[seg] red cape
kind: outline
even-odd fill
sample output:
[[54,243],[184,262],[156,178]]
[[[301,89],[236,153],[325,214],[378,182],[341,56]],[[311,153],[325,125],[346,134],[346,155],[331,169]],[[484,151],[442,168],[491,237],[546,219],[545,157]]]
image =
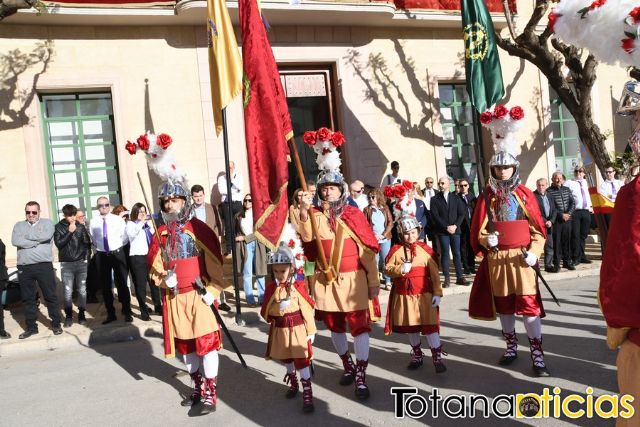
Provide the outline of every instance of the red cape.
[[[469,299],[469,316],[473,318],[484,320],[493,320],[496,316],[491,286],[488,274],[487,257],[485,256],[480,265],[476,274]],[[537,230],[546,238],[546,228],[535,196],[531,190],[521,184],[514,191],[524,204],[526,209],[526,214],[533,222]],[[470,236],[472,248],[476,254],[482,254],[486,255],[487,250],[483,246],[479,244],[478,237],[480,230],[484,223],[487,216],[486,206],[484,194],[478,196],[471,227]],[[540,293],[538,288],[537,299],[542,311],[541,317],[545,316]],[[485,187],[485,191],[489,200],[494,197],[494,193],[489,187]]]
[[[276,283],[275,281],[268,284],[265,289],[265,292],[261,309],[261,316],[266,320],[267,309],[271,301],[271,299],[277,287]],[[300,294],[310,305],[313,309],[316,306],[311,296],[308,293],[304,281],[296,281],[292,284]]]
[[[202,245],[207,249],[223,264],[223,259],[218,238],[214,231],[204,222],[194,217],[185,224],[184,229],[192,234],[195,238],[198,244]],[[151,267],[160,249],[157,239],[157,237],[154,233],[147,257],[147,263],[149,267]],[[164,224],[158,228],[158,233],[161,237],[163,245],[166,244],[167,234],[162,234],[167,232],[167,226]]]
[[608,232],[607,241],[600,273],[599,299],[604,317],[608,326],[616,328],[628,327],[633,328],[640,328],[640,286],[638,281],[640,276],[640,181],[637,177],[629,183],[621,187],[617,196]]

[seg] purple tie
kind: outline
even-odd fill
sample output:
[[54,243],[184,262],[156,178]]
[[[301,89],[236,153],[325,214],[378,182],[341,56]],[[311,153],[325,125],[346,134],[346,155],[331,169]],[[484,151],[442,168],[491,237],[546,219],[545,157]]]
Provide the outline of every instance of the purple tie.
[[612,194],[613,198],[615,198],[617,193],[616,191],[614,182],[612,180],[611,184],[612,190]]
[[103,244],[105,252],[110,252],[109,248],[108,239],[107,225],[106,221],[106,217],[104,217],[103,220],[103,225],[102,229],[103,235]]
[[150,230],[150,228],[148,224],[144,224],[143,228],[145,232],[148,246],[152,245],[151,244],[152,238],[152,234]]

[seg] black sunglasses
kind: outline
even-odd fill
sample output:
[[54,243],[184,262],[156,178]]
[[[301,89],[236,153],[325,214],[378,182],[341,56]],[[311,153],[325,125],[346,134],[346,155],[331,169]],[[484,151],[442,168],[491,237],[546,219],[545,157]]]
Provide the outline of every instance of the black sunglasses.
[[33,215],[37,215],[38,213],[38,211],[35,211],[25,210],[25,214],[29,215],[29,214]]
[[98,208],[107,208],[111,205],[108,203],[104,204],[98,204]]
[[244,202],[252,202],[252,199],[244,199]]

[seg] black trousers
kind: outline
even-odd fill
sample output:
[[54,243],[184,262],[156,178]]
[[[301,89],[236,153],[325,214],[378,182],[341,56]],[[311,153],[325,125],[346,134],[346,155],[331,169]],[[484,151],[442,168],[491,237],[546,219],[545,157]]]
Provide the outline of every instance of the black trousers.
[[36,322],[38,312],[36,303],[37,293],[37,288],[39,287],[46,304],[52,327],[60,327],[60,314],[57,299],[55,275],[52,262],[43,262],[34,264],[18,266],[18,278],[20,287],[21,297],[24,309],[27,330],[38,330]]
[[218,207],[220,215],[224,223],[225,228],[224,232],[225,242],[225,253],[230,253],[235,242],[235,237],[231,231],[232,229],[232,225],[235,215],[243,209],[242,202],[238,201],[232,201],[231,206],[232,214],[230,218],[228,212],[229,207],[228,202],[221,203]]
[[147,312],[146,299],[146,294],[147,284],[149,285],[154,306],[158,307],[161,305],[159,288],[149,280],[149,271],[146,260],[146,255],[134,255],[129,257],[129,266],[135,289],[136,298],[140,308],[141,313]]
[[562,222],[558,221],[554,224],[553,229],[554,251],[554,265],[559,266],[562,261],[567,262],[572,260],[570,239],[571,241],[571,235],[572,219],[567,222]]
[[128,271],[126,255],[122,247],[119,249],[108,253],[102,252],[97,252],[96,257],[96,265],[98,276],[101,282],[105,307],[109,317],[115,317],[114,299],[113,295],[111,277],[113,272],[115,282],[118,292],[119,301],[121,302],[124,314],[131,314],[130,299],[130,293],[127,284]]
[[576,209],[572,216],[572,255],[574,262],[578,262],[585,257],[585,245],[591,224],[591,213],[586,209]]
[[553,228],[549,227],[551,228],[547,228],[547,237],[545,241],[544,250],[544,262],[545,267],[549,267],[553,266],[554,262],[554,241]]
[[[4,309],[1,303],[0,304],[0,331],[4,331]],[[4,290],[5,289],[6,289],[7,282],[4,280],[0,280],[0,296]]]
[[463,269],[466,270],[470,270],[475,269],[475,255],[472,247],[470,241],[470,230],[465,227],[461,227],[461,242],[460,246]]

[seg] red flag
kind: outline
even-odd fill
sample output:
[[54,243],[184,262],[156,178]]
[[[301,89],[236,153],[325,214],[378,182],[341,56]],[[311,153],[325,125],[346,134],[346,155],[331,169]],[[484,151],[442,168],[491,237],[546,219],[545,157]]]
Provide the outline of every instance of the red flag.
[[251,192],[253,201],[253,212],[255,224],[255,235],[261,242],[273,249],[277,246],[288,216],[287,186],[288,182],[288,149],[287,140],[293,136],[291,121],[282,85],[277,67],[256,0],[239,0],[244,75],[243,90],[245,129]]

